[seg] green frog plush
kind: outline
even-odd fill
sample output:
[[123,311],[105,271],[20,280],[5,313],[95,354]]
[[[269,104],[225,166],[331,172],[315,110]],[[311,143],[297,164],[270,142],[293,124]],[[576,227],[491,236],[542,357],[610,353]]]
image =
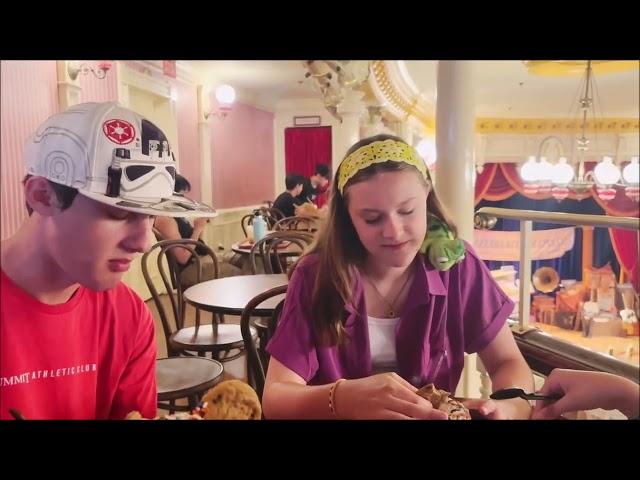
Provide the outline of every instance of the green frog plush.
[[429,214],[427,220],[427,233],[420,249],[421,253],[426,254],[433,267],[440,271],[446,271],[459,262],[464,259],[465,246],[462,240],[455,238],[453,233],[449,228],[447,224],[434,215]]

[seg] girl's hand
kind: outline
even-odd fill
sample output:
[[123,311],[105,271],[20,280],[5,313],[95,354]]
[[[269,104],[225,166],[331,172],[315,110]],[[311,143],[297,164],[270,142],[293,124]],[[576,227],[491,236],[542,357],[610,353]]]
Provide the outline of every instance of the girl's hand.
[[463,403],[467,408],[475,410],[486,419],[498,420],[529,419],[531,408],[528,402],[522,399],[502,400],[491,400],[473,399],[471,400],[465,400]]
[[336,413],[339,418],[358,419],[447,419],[447,413],[433,408],[430,402],[418,395],[415,387],[395,373],[384,373],[360,379],[342,381],[335,389],[334,396]]

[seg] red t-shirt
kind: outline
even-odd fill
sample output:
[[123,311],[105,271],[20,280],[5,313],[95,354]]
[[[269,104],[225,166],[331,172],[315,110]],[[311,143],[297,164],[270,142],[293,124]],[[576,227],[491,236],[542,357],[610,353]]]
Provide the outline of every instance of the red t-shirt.
[[15,409],[28,419],[123,419],[131,410],[138,410],[145,418],[153,418],[156,413],[157,392],[155,373],[156,345],[153,317],[142,299],[123,283],[108,291],[97,292],[81,286],[67,303],[56,305],[43,304],[21,289],[2,270],[0,280],[0,419],[12,418],[8,409]]

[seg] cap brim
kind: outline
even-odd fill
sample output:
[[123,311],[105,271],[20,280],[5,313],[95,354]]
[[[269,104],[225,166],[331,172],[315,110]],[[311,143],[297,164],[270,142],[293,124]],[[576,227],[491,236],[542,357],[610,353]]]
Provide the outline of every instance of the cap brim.
[[111,197],[101,194],[79,189],[79,193],[98,202],[119,208],[131,212],[155,216],[180,217],[207,217],[212,218],[218,215],[215,209],[209,206],[180,195],[174,195],[168,198],[159,199],[156,201],[145,201],[125,199],[118,197]]

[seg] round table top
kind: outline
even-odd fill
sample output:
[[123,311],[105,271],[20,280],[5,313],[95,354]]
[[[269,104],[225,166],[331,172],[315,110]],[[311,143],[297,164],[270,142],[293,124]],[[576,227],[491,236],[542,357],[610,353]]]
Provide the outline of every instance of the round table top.
[[181,396],[192,394],[194,390],[200,391],[212,387],[220,378],[224,370],[223,365],[219,361],[200,357],[170,357],[156,360],[156,376],[158,383],[157,387],[158,395],[160,400],[167,400],[172,398],[163,398],[169,394],[173,398],[181,398]]
[[[258,274],[256,275],[241,275],[205,281],[188,288],[184,293],[184,297],[187,302],[197,307],[210,312],[237,315],[241,315],[244,308],[248,302],[256,296],[272,288],[289,284],[287,274]],[[255,316],[270,315],[285,295],[281,294],[266,300],[254,311]]]
[[[285,257],[292,256],[296,256],[301,255],[301,248],[296,244],[292,242],[284,248],[278,248],[278,255]],[[239,246],[245,243],[243,242],[239,242],[232,244],[231,249],[235,253],[249,256],[251,252],[251,247],[246,248],[242,248]]]

